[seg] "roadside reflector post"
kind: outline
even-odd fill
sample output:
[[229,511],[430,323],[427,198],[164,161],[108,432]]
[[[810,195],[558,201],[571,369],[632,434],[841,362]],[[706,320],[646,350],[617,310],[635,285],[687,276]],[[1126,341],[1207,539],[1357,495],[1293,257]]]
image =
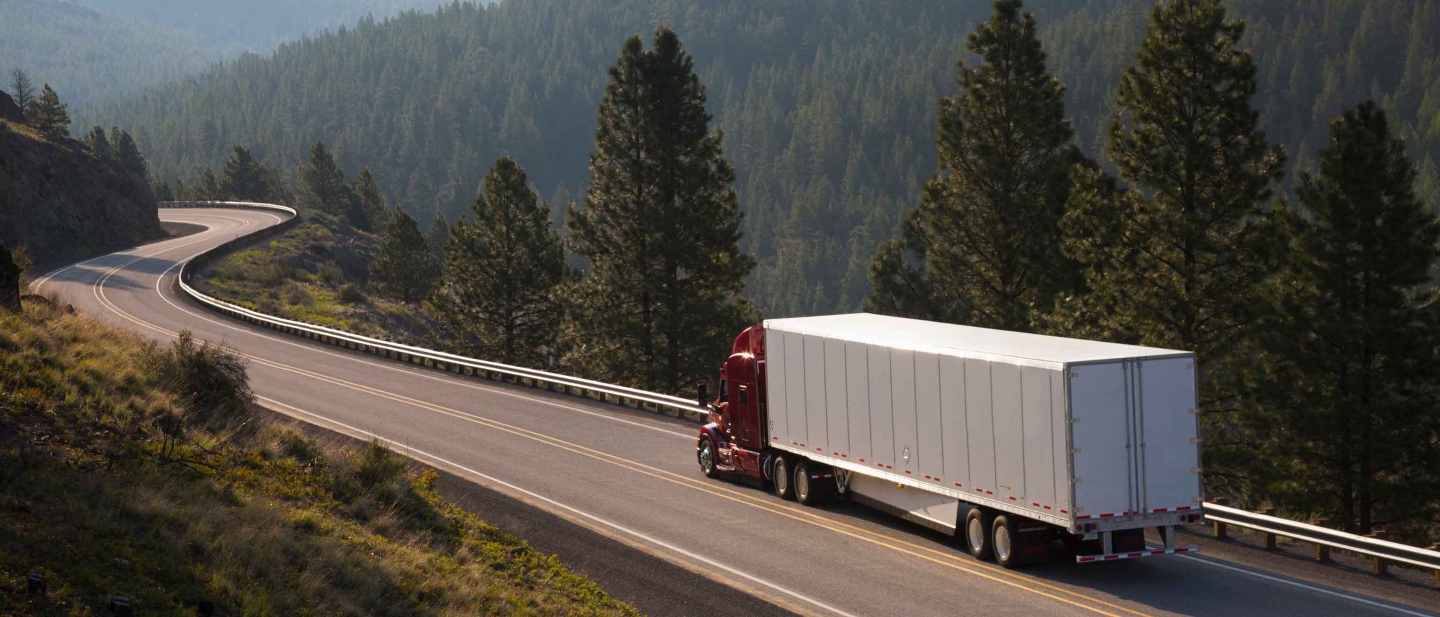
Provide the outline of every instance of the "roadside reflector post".
[[[1322,544],[1315,544],[1315,559],[1320,562],[1327,563],[1331,561],[1330,550],[1329,546]],[[1320,518],[1316,523],[1319,527],[1331,528],[1332,522],[1329,518]]]
[[[1224,521],[1212,520],[1213,526],[1213,534],[1216,539],[1223,539],[1227,538],[1228,532],[1227,525]],[[1228,504],[1228,499],[1224,497],[1217,497],[1211,501],[1217,505],[1224,506]]]
[[[1271,549],[1275,549],[1277,544],[1276,535],[1270,532],[1263,532],[1263,547],[1268,550]],[[1268,508],[1264,508],[1260,513],[1269,516],[1274,516],[1276,510],[1272,507]]]
[[[1384,558],[1377,556],[1373,556],[1373,573],[1378,576],[1382,576],[1388,574],[1388,564]],[[1365,537],[1380,540],[1385,540],[1387,535],[1385,531],[1379,530],[1366,535]]]

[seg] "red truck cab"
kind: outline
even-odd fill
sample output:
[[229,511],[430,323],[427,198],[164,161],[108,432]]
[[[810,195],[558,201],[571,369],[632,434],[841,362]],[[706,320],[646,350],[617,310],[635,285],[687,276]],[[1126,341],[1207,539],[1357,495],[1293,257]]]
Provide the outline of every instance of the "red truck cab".
[[[765,474],[762,456],[766,444],[765,401],[765,334],[762,326],[756,325],[745,330],[735,340],[730,354],[721,369],[718,398],[710,404],[708,423],[701,428],[697,446],[702,465],[710,476],[723,472],[763,479]],[[707,466],[704,459],[707,455],[711,457],[711,464]]]

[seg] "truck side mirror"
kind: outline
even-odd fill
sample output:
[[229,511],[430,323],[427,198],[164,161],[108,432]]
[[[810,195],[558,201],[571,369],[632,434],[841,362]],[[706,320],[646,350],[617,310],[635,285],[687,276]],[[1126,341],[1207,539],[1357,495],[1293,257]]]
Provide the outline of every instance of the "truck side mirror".
[[697,399],[699,407],[704,407],[708,404],[707,385],[704,381],[697,383],[697,391],[698,395]]

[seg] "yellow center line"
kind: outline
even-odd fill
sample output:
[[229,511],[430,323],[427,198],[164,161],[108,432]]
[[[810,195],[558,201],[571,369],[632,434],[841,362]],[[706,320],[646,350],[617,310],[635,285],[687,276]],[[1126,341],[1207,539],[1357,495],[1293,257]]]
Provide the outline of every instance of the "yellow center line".
[[[508,433],[635,472],[883,547],[904,554],[1096,613],[1113,617],[1117,615],[1080,603],[1087,602],[1141,617],[1149,617],[1148,614],[1041,581],[1015,575],[997,566],[959,560],[959,556],[868,530],[797,508],[777,506],[737,490],[714,485],[642,463],[520,427],[398,394],[324,375],[237,351],[238,355],[261,365],[299,375]],[[203,241],[199,239],[145,255],[110,269],[94,284],[97,301],[120,317],[142,327],[174,337],[177,333],[141,319],[122,310],[105,296],[104,284],[114,274],[140,260]],[[1070,596],[1078,601],[1055,594]]]

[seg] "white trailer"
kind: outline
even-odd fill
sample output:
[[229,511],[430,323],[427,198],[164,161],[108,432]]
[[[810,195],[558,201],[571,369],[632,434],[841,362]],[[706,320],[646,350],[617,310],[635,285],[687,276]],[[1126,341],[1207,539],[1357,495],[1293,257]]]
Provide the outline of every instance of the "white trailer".
[[[1176,545],[1175,527],[1201,520],[1202,510],[1194,353],[978,328],[863,314],[765,320],[763,346],[755,356],[761,389],[759,419],[782,476],[803,463],[816,480],[834,477],[837,492],[935,529],[963,535],[972,554],[1013,566],[1049,551],[1054,539],[1066,540],[1083,563],[1199,550]],[[1161,547],[1146,546],[1146,528],[1159,528]]]

